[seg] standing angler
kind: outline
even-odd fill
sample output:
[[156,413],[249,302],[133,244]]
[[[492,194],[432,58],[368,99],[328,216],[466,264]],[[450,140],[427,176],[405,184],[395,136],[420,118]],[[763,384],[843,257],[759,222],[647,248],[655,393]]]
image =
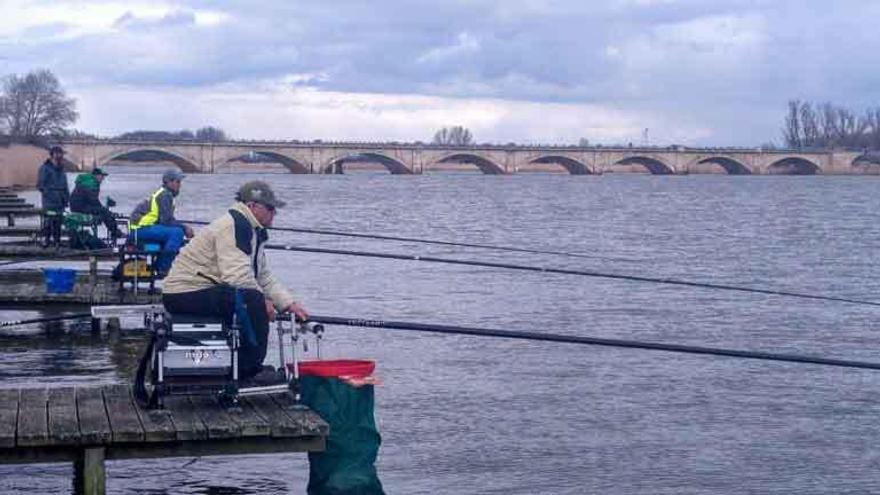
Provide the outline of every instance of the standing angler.
[[181,251],[163,285],[163,302],[167,310],[172,313],[222,317],[230,324],[237,304],[244,304],[249,322],[242,322],[243,327],[239,359],[241,379],[248,379],[260,373],[267,350],[269,323],[275,316],[275,310],[293,313],[302,320],[308,319],[307,313],[269,269],[263,247],[268,237],[266,229],[271,226],[277,209],[286,204],[277,198],[268,184],[262,181],[250,181],[241,186],[236,196],[236,201],[226,213],[201,230]]
[[67,178],[63,166],[64,150],[59,146],[51,146],[49,153],[49,157],[42,165],[39,170],[37,188],[41,194],[42,209],[44,209],[43,218],[42,247],[48,247],[51,239],[55,246],[60,245],[62,224],[64,211],[69,202],[69,194]]
[[144,242],[155,242],[161,244],[162,252],[157,258],[155,268],[160,278],[164,277],[168,272],[175,257],[183,242],[184,237],[193,238],[193,229],[177,220],[174,215],[176,197],[179,193],[182,180],[186,177],[180,172],[173,169],[165,172],[162,177],[162,187],[154,192],[145,200],[136,206],[131,215],[129,239],[135,243]]

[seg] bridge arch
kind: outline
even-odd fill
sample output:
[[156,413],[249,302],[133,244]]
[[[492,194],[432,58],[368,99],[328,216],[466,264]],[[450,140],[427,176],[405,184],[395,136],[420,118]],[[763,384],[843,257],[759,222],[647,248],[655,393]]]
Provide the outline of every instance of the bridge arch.
[[695,163],[701,164],[708,163],[720,165],[729,175],[749,175],[753,173],[749,168],[737,160],[729,157],[721,156],[714,156],[699,160]]
[[549,163],[561,165],[563,167],[572,175],[587,175],[595,173],[588,165],[578,160],[566,156],[556,155],[546,155],[530,160],[529,163],[549,164]]
[[631,165],[636,164],[644,166],[651,174],[658,175],[667,175],[672,174],[675,172],[673,168],[658,160],[647,156],[632,156],[621,159],[613,164],[615,165]]
[[121,151],[112,152],[99,159],[96,166],[101,167],[114,160],[123,160],[132,155],[138,153],[147,153],[151,156],[157,157],[157,160],[143,160],[148,161],[168,160],[178,166],[183,172],[190,173],[198,173],[202,171],[196,163],[185,157],[170,151],[159,148],[143,147],[139,147]]
[[[294,158],[279,152],[262,150],[259,151],[253,150],[249,152],[257,155],[261,155],[271,159],[282,165],[293,174],[307,174],[311,172],[308,166]],[[231,162],[241,159],[248,154],[243,154],[228,159],[221,164],[223,165],[228,164]]]
[[771,163],[767,168],[767,174],[796,175],[815,175],[821,173],[821,168],[811,161],[800,157],[786,157]]
[[335,157],[330,160],[321,167],[320,172],[325,174],[336,173],[343,173],[343,169],[345,161],[353,161],[357,160],[364,161],[373,161],[381,164],[392,174],[397,175],[412,174],[412,169],[402,162],[381,153],[373,152],[354,152]]
[[446,155],[426,166],[426,170],[432,168],[432,166],[444,163],[453,162],[468,163],[477,167],[483,174],[490,175],[501,175],[505,174],[504,169],[492,160],[473,153],[455,152],[450,154]]

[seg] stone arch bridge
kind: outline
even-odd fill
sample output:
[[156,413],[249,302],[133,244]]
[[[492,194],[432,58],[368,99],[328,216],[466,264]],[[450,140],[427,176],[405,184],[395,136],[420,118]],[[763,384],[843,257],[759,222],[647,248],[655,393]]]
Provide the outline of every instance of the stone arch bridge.
[[857,174],[866,172],[858,159],[861,153],[835,150],[818,151],[772,150],[734,148],[639,147],[633,148],[527,146],[449,146],[432,144],[284,142],[240,141],[221,142],[94,140],[69,139],[59,143],[65,150],[69,168],[88,170],[111,162],[146,153],[158,160],[174,162],[186,173],[211,173],[232,162],[248,157],[259,156],[281,164],[293,173],[342,173],[347,162],[380,162],[391,174],[420,174],[440,169],[449,164],[469,164],[485,174],[514,174],[542,165],[552,164],[572,175],[600,174],[619,170],[623,167],[642,169],[653,174],[723,173],[744,175],[755,174]]

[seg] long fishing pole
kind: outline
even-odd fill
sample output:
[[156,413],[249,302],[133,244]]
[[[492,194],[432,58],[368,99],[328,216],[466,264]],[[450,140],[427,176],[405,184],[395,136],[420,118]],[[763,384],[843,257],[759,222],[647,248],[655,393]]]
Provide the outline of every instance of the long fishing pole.
[[563,269],[513,264],[475,261],[415,255],[409,255],[345,250],[288,245],[265,244],[264,249],[315,253],[416,261],[494,268],[546,273],[581,276],[683,286],[782,296],[816,300],[840,302],[863,305],[880,306],[880,302],[793,292],[754,288],[721,284],[706,283],[672,279],[608,273],[586,270]]
[[880,370],[880,363],[876,363],[836,359],[805,355],[784,354],[742,350],[627,340],[576,336],[558,334],[456,326],[396,321],[377,320],[331,316],[311,315],[309,320],[327,324],[371,328],[491,337],[578,344],[611,347],[662,351],[680,353],[724,356],[768,361],[787,362],[862,369]]
[[[552,255],[588,259],[596,259],[610,261],[616,261],[635,262],[639,260],[567,252],[550,250],[543,250],[474,243],[466,243],[418,238],[359,233],[307,228],[281,227],[271,227],[267,230],[276,231],[356,238],[418,243],[456,247],[464,247],[513,252]],[[180,222],[201,225],[206,225],[210,222],[186,220]]]
[[56,317],[48,317],[20,320],[4,321],[0,322],[0,328],[12,326],[16,326],[29,324],[51,322],[68,320],[90,318],[92,313],[78,313],[76,314],[67,315]]

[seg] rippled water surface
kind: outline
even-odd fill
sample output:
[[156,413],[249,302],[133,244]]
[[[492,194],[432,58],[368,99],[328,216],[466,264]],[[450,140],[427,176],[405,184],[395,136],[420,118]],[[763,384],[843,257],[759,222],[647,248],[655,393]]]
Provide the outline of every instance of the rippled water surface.
[[[383,385],[376,389],[376,414],[383,440],[377,468],[389,494],[565,494],[868,493],[880,487],[880,374],[871,371],[548,343],[332,327],[328,331],[325,356],[375,358]],[[873,177],[598,176],[526,175],[508,177],[461,174],[415,176],[358,174],[342,176],[247,175],[194,175],[185,179],[178,217],[209,220],[225,211],[238,184],[254,177],[268,178],[292,206],[276,217],[276,224],[573,252],[592,256],[577,258],[278,233],[271,241],[327,247],[474,259],[680,279],[880,301],[880,268],[874,251],[880,243],[880,181]],[[880,362],[876,307],[614,280],[328,255],[270,252],[270,262],[313,313],[487,327],[815,355]],[[97,337],[75,324],[0,329],[0,387],[127,382],[144,339],[135,329]],[[108,492],[130,494],[305,493],[308,463],[303,454],[109,462]],[[0,466],[0,493],[69,493],[73,469],[66,464]],[[103,187],[127,211],[158,184],[158,174],[112,174]],[[0,320],[41,316],[39,311],[5,308]]]

